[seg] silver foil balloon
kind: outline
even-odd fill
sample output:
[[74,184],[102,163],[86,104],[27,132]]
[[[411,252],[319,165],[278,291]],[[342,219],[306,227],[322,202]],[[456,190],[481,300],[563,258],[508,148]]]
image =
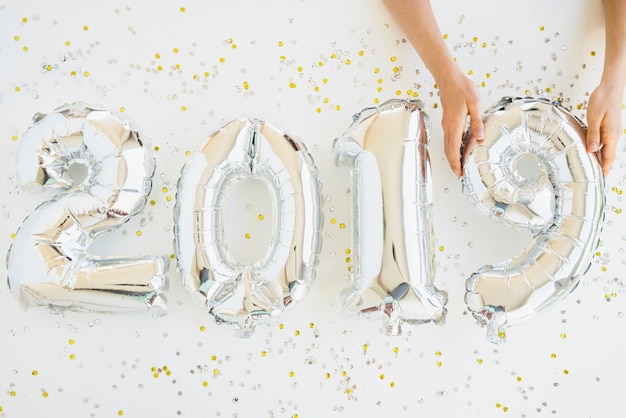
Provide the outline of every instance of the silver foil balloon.
[[430,126],[428,118],[422,111],[421,101],[389,100],[377,108],[367,108],[354,116],[352,126],[334,142],[333,157],[336,166],[347,166],[351,168],[352,215],[353,225],[352,243],[354,264],[351,273],[352,287],[342,291],[343,312],[348,315],[382,319],[382,332],[389,335],[400,335],[402,322],[417,324],[431,322],[443,325],[446,315],[447,293],[435,288],[434,238],[432,208],[432,181],[428,147]]
[[7,256],[8,284],[14,296],[24,308],[46,306],[56,314],[66,310],[127,313],[151,310],[156,314],[165,314],[166,305],[161,293],[166,287],[167,259],[153,256],[119,257],[92,255],[89,251],[91,244],[101,236],[120,226],[144,207],[154,171],[154,162],[149,150],[129,124],[107,110],[79,103],[63,106],[48,114],[36,114],[32,125],[23,135],[18,148],[16,165],[18,182],[25,191],[34,192],[50,189],[57,191],[57,195],[39,206],[28,216],[19,229]]
[[[182,171],[178,186],[174,219],[175,225],[175,244],[179,270],[185,287],[195,300],[208,309],[218,323],[234,324],[236,336],[246,337],[252,334],[257,324],[270,321],[305,296],[314,279],[321,240],[320,232],[322,221],[321,194],[321,180],[311,157],[303,144],[264,121],[251,118],[240,118],[226,124],[209,136],[189,158]],[[227,206],[235,187],[242,181],[254,179],[263,183],[272,201],[271,235],[264,255],[252,263],[239,259],[233,247],[229,247],[225,221]]]
[[462,181],[463,189],[481,212],[513,228],[531,230],[535,235],[522,252],[513,258],[494,265],[483,266],[468,279],[466,285],[466,303],[480,325],[486,327],[488,340],[497,343],[505,341],[507,327],[526,321],[560,301],[573,291],[588,268],[594,251],[598,244],[604,212],[604,180],[597,155],[586,153],[584,142],[586,126],[558,103],[552,103],[544,99],[522,98],[511,99],[505,97],[486,112],[484,119],[486,132],[484,142],[478,145],[469,143],[463,151],[465,163]]

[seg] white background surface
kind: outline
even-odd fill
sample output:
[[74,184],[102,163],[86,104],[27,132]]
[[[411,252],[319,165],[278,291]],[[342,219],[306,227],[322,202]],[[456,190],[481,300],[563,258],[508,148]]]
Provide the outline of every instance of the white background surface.
[[[32,115],[78,100],[107,107],[132,120],[158,149],[153,191],[148,198],[156,203],[96,246],[102,254],[173,254],[172,213],[176,183],[187,152],[224,122],[245,115],[264,118],[305,142],[324,179],[324,237],[317,279],[309,296],[271,326],[262,326],[246,341],[233,337],[231,326],[218,326],[183,290],[174,267],[170,268],[169,314],[162,318],[68,313],[59,317],[42,310],[22,311],[3,282],[0,289],[0,416],[13,417],[215,417],[421,416],[426,417],[621,417],[626,403],[623,392],[625,338],[623,276],[625,243],[622,192],[626,170],[621,154],[607,180],[607,214],[599,255],[577,290],[554,310],[509,331],[507,344],[491,346],[466,310],[463,300],[465,279],[480,266],[513,256],[530,237],[490,223],[473,210],[444,159],[437,93],[430,76],[379,0],[307,1],[32,1],[4,0],[0,2],[0,253],[5,254],[20,223],[46,197],[21,194],[15,182],[15,154],[21,134],[30,126]],[[331,141],[347,129],[354,113],[394,97],[406,98],[417,92],[432,120],[431,156],[433,173],[438,286],[450,292],[448,321],[444,326],[405,327],[406,335],[394,338],[378,334],[378,323],[341,318],[338,292],[348,286],[344,250],[349,247],[348,172],[331,165]],[[603,17],[600,1],[523,1],[435,0],[434,9],[453,55],[479,86],[485,108],[503,96],[529,95],[560,99],[583,119],[588,96],[600,78],[603,59]],[[2,262],[0,276],[7,276]]]

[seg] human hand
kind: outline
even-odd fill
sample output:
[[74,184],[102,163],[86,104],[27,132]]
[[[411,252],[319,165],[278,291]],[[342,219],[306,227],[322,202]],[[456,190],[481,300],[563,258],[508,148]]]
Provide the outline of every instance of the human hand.
[[484,128],[482,120],[480,98],[476,87],[472,81],[464,74],[459,69],[438,80],[442,110],[442,126],[444,134],[444,148],[447,159],[451,168],[457,177],[462,176],[462,164],[460,152],[468,114],[470,118],[470,134],[469,143],[480,142],[484,139]]
[[607,176],[615,159],[616,150],[619,140],[622,136],[622,124],[621,105],[623,94],[623,89],[601,82],[591,95],[589,101],[587,111],[587,117],[588,131],[585,139],[587,152],[591,153],[600,150],[600,160],[604,176]]

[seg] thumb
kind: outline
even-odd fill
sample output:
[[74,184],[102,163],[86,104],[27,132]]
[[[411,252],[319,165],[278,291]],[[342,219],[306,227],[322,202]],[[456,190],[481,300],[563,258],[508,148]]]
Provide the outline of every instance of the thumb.
[[586,149],[588,153],[598,151],[600,143],[600,130],[599,123],[590,123],[587,132],[585,140],[586,140]]

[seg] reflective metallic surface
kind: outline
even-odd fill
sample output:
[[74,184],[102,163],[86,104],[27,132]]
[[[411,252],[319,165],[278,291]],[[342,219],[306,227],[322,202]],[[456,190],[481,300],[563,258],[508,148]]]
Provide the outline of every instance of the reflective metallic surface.
[[142,210],[151,187],[154,163],[149,151],[128,124],[110,111],[73,102],[45,115],[37,114],[33,120],[33,124],[24,134],[19,145],[16,164],[18,181],[24,190],[31,192],[54,189],[60,192],[56,197],[41,204],[24,222],[18,231],[7,256],[8,283],[14,295],[23,307],[46,306],[53,312],[62,312],[66,310],[127,313],[144,311],[150,309],[156,314],[165,314],[165,301],[160,294],[166,287],[167,259],[151,256],[131,257],[107,257],[89,254],[89,247],[99,237],[126,222],[129,218]]
[[383,319],[382,332],[390,335],[401,334],[401,322],[416,323],[434,322],[440,324],[445,323],[447,294],[435,288],[434,239],[432,209],[432,184],[430,162],[427,148],[430,126],[419,101],[389,100],[377,108],[368,108],[355,115],[353,123],[341,137],[335,140],[333,155],[335,165],[351,167],[353,236],[352,247],[354,264],[351,275],[352,287],[342,291],[343,310],[348,315]]
[[487,112],[484,118],[486,133],[484,142],[480,145],[468,144],[464,151],[465,166],[462,180],[463,188],[479,210],[492,218],[519,229],[529,229],[536,234],[523,251],[512,259],[493,265],[483,266],[467,280],[466,303],[480,325],[487,327],[487,338],[495,344],[505,340],[507,327],[526,321],[563,299],[575,288],[588,268],[594,251],[598,244],[604,212],[604,180],[597,156],[586,152],[584,142],[586,127],[559,104],[540,99],[526,98],[504,98]]
[[[176,199],[175,218],[176,253],[180,272],[184,285],[193,298],[212,313],[218,322],[234,323],[236,336],[247,337],[252,333],[256,324],[268,321],[305,296],[314,278],[321,241],[320,233],[322,221],[321,196],[321,180],[311,158],[303,144],[262,120],[242,118],[228,123],[210,136],[188,160],[182,171]],[[262,181],[270,195],[273,209],[271,235],[265,255],[253,262],[245,262],[238,259],[228,244],[224,219],[229,196],[236,185],[247,178]]]

